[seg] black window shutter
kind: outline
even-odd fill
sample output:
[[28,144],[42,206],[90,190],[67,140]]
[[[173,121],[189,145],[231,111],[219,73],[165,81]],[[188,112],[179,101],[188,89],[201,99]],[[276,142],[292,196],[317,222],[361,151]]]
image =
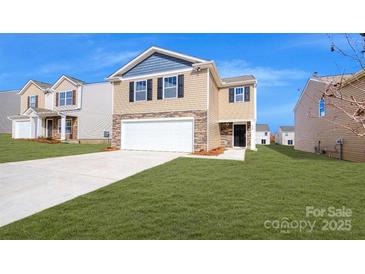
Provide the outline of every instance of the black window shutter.
[[247,85],[244,89],[244,101],[246,102],[250,101],[250,87],[248,86]]
[[234,101],[234,88],[229,88],[229,103],[233,103]]
[[147,82],[147,100],[152,100],[152,89],[153,91],[152,84],[153,84],[152,79],[148,79]]
[[38,108],[38,94],[35,98],[35,108]]
[[178,75],[178,98],[183,98],[184,96],[184,75],[182,74],[183,75]]
[[160,100],[164,97],[162,95],[163,91],[163,78],[158,78],[158,82],[157,95],[157,99]]
[[134,102],[134,83],[133,81],[129,83],[129,102]]
[[59,106],[59,93],[56,93],[56,106]]
[[28,96],[27,99],[27,108],[31,107],[30,106],[30,96]]

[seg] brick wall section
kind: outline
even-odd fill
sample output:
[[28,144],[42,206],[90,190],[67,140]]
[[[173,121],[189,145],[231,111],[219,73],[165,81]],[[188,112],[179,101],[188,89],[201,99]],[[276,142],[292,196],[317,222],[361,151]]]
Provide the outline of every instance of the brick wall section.
[[120,148],[121,146],[121,116],[123,115],[117,114],[113,114],[112,134],[112,140],[111,144],[113,148],[114,147]]
[[224,147],[232,147],[232,130],[233,132],[232,125],[234,124],[230,123],[220,123],[220,127],[221,145]]
[[166,112],[150,113],[128,114],[113,114],[113,129],[112,146],[119,148],[121,147],[121,120],[136,119],[142,119],[165,118],[192,117],[194,117],[194,151],[207,150],[207,111],[202,110],[200,111],[178,111]]
[[[233,137],[232,138],[233,132],[233,123],[220,123],[220,127],[221,145],[224,147],[229,148],[233,147],[232,141]],[[247,142],[246,147],[249,148],[250,148],[251,144],[251,122],[247,122],[247,126],[246,131]]]
[[249,148],[251,147],[251,122],[247,122],[246,134],[247,138],[247,142],[246,147]]

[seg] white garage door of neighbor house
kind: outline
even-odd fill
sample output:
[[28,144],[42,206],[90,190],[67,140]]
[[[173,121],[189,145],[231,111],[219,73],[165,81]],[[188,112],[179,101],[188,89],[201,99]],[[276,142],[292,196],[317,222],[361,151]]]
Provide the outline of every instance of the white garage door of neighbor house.
[[31,126],[30,121],[19,121],[15,122],[15,138],[31,138]]
[[122,121],[122,128],[121,143],[122,149],[131,150],[165,151],[178,152],[193,152],[193,119],[179,120],[167,120],[132,121]]

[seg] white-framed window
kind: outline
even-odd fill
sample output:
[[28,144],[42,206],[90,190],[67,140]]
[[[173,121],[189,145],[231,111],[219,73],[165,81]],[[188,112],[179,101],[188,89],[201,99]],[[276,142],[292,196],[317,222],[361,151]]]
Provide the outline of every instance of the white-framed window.
[[[65,132],[67,134],[71,134],[72,132],[72,119],[66,119],[66,123]],[[61,119],[58,119],[58,132],[60,135],[61,131]]]
[[63,91],[65,92],[60,92],[59,95],[59,105],[61,106],[65,106],[72,105],[73,103],[73,91]]
[[266,144],[266,139],[261,139],[261,144]]
[[319,116],[321,117],[325,116],[325,102],[324,98],[321,98],[319,102]]
[[173,98],[177,98],[177,85],[178,83],[177,76],[172,76],[168,77],[164,77],[163,80],[163,98],[165,99]]
[[244,97],[243,98],[244,88],[242,87],[237,87],[235,88],[234,89],[234,101],[237,102],[242,102]]
[[135,84],[135,91],[134,95],[135,97],[135,101],[143,101],[147,100],[147,81],[145,80],[141,80],[143,81],[136,81]]
[[29,107],[35,108],[36,106],[36,104],[37,96],[33,95],[34,96],[30,96],[29,99]]
[[288,145],[293,145],[293,140],[288,140],[287,143],[288,141]]
[[265,132],[265,136],[268,136],[268,132]]

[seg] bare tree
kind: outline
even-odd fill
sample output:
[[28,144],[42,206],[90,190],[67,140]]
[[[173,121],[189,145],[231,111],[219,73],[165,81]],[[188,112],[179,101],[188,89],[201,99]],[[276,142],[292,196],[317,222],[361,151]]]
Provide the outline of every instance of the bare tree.
[[[346,50],[336,44],[330,35],[328,35],[331,42],[331,51],[339,54],[353,61],[360,70],[351,75],[342,73],[339,77],[333,77],[332,80],[329,80],[327,86],[319,94],[320,98],[310,98],[313,100],[324,99],[328,108],[333,108],[347,117],[346,122],[343,122],[343,119],[338,119],[337,115],[330,117],[323,116],[321,118],[333,124],[337,127],[341,127],[351,132],[357,136],[361,137],[365,136],[365,89],[361,87],[359,78],[363,76],[362,74],[365,73],[365,34],[361,34],[356,37],[361,39],[354,39],[350,34],[344,34],[346,43]],[[354,95],[344,91],[346,87],[351,87],[359,93],[364,95],[357,97]],[[309,118],[318,118],[320,117],[309,112],[308,114]]]

